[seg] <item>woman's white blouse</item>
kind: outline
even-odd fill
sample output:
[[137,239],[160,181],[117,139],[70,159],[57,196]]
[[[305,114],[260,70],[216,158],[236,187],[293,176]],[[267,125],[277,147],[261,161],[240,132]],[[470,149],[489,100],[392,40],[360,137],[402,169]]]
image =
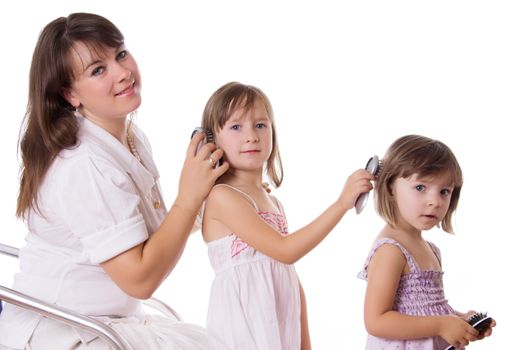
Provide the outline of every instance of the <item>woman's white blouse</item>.
[[[106,131],[85,118],[79,117],[78,145],[71,149],[62,151],[56,158],[49,169],[39,190],[36,209],[29,212],[28,223],[27,245],[20,251],[20,272],[15,277],[14,288],[48,302],[69,308],[86,315],[101,316],[127,316],[141,313],[140,302],[124,293],[98,265],[143,242],[158,228],[166,213],[158,182],[158,173],[152,157],[150,146],[144,134],[134,125],[135,145],[142,161],[138,161],[124,145]],[[21,349],[27,342],[41,316],[7,304],[0,316],[0,344]]]

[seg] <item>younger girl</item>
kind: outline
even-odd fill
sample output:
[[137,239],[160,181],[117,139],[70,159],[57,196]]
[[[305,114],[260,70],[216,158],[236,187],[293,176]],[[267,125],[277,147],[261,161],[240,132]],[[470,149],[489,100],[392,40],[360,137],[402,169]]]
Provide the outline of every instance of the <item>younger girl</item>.
[[[27,245],[20,251],[21,272],[15,276],[14,289],[89,316],[96,316],[120,333],[136,349],[207,349],[207,339],[203,328],[163,318],[145,315],[139,299],[148,299],[176,265],[181,255],[199,209],[216,179],[226,171],[227,163],[216,169],[211,168],[208,156],[219,157],[223,154],[210,143],[196,153],[197,146],[204,136],[199,134],[189,145],[179,184],[179,192],[173,205],[167,210],[161,196],[158,174],[147,137],[127,117],[141,105],[141,78],[137,64],[124,44],[124,37],[115,25],[101,16],[85,13],[77,13],[51,21],[40,34],[33,56],[30,74],[28,108],[20,146],[23,163],[17,214],[26,221],[29,231],[26,238]],[[108,349],[108,345],[93,335],[43,317],[8,303],[0,316],[0,349]]]
[[463,181],[460,167],[452,151],[441,142],[417,135],[410,135],[399,138],[391,145],[384,158],[376,181],[375,192],[376,210],[387,223],[378,236],[362,271],[360,277],[368,280],[364,310],[365,325],[369,334],[366,349],[399,349],[442,350],[450,344],[458,348],[466,346],[469,342],[491,334],[491,329],[481,335],[464,320],[474,312],[460,313],[451,308],[445,298],[443,290],[440,251],[435,245],[423,239],[421,232],[440,225],[447,232],[452,232],[451,218],[457,206]]
[[216,91],[208,101],[203,114],[202,126],[214,132],[217,145],[224,151],[224,157],[230,165],[229,171],[220,178],[208,197],[203,220],[203,236],[208,245],[210,260],[216,275],[212,288],[209,305],[207,328],[213,349],[310,349],[304,294],[292,264],[319,244],[354,204],[358,195],[371,189],[371,175],[363,170],[358,170],[348,178],[340,196],[326,211],[308,225],[294,233],[289,233],[283,208],[276,198],[267,194],[261,184],[263,169],[277,188],[282,183],[282,171],[272,107],[268,99],[260,89],[234,82],[225,85]]

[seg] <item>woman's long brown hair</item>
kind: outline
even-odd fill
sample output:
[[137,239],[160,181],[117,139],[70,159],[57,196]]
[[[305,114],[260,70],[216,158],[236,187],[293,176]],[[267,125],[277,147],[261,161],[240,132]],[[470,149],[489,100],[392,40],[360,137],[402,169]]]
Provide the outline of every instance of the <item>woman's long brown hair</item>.
[[64,93],[71,87],[74,79],[74,74],[72,66],[72,47],[77,42],[82,42],[92,50],[96,52],[106,47],[120,47],[124,41],[123,35],[115,25],[103,17],[94,14],[84,13],[75,13],[65,17],[60,17],[49,23],[41,32],[34,51],[30,71],[28,104],[21,130],[21,135],[19,143],[22,162],[21,168],[20,185],[16,213],[17,217],[25,218],[29,209],[34,208],[38,209],[37,196],[39,188],[47,171],[55,158],[64,149],[74,147],[77,142],[78,122],[75,114],[75,110],[64,97]]

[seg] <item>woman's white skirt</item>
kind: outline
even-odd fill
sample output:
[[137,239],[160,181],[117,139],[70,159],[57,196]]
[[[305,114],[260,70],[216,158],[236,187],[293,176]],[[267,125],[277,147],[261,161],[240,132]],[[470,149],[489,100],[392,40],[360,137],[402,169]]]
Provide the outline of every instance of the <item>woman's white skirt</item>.
[[[143,315],[143,316],[119,318],[98,318],[112,328],[124,338],[134,350],[178,349],[183,350],[203,350],[209,348],[205,328],[156,315]],[[81,332],[65,324],[42,317],[25,350],[32,350],[108,350],[112,349],[104,340],[97,338],[85,340],[87,333]],[[9,349],[4,347],[0,345],[0,349]]]

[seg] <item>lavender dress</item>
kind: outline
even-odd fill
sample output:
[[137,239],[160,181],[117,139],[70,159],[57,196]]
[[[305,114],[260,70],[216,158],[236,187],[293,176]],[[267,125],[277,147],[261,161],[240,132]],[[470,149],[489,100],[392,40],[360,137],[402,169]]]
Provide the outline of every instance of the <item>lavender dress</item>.
[[[394,240],[389,238],[385,238],[376,242],[369,255],[366,261],[363,269],[358,276],[367,281],[367,267],[373,255],[379,247],[385,244],[390,244],[399,248],[405,256],[410,272],[401,276],[393,305],[393,310],[405,314],[415,316],[432,316],[454,314],[455,312],[445,299],[442,280],[443,272],[428,270],[422,271],[417,264],[415,260],[405,248],[401,244]],[[449,346],[444,339],[438,336],[434,337],[411,340],[395,340],[380,338],[370,335],[368,335],[366,350],[442,350]],[[432,243],[428,242],[433,251],[441,264],[441,258],[439,249]]]

